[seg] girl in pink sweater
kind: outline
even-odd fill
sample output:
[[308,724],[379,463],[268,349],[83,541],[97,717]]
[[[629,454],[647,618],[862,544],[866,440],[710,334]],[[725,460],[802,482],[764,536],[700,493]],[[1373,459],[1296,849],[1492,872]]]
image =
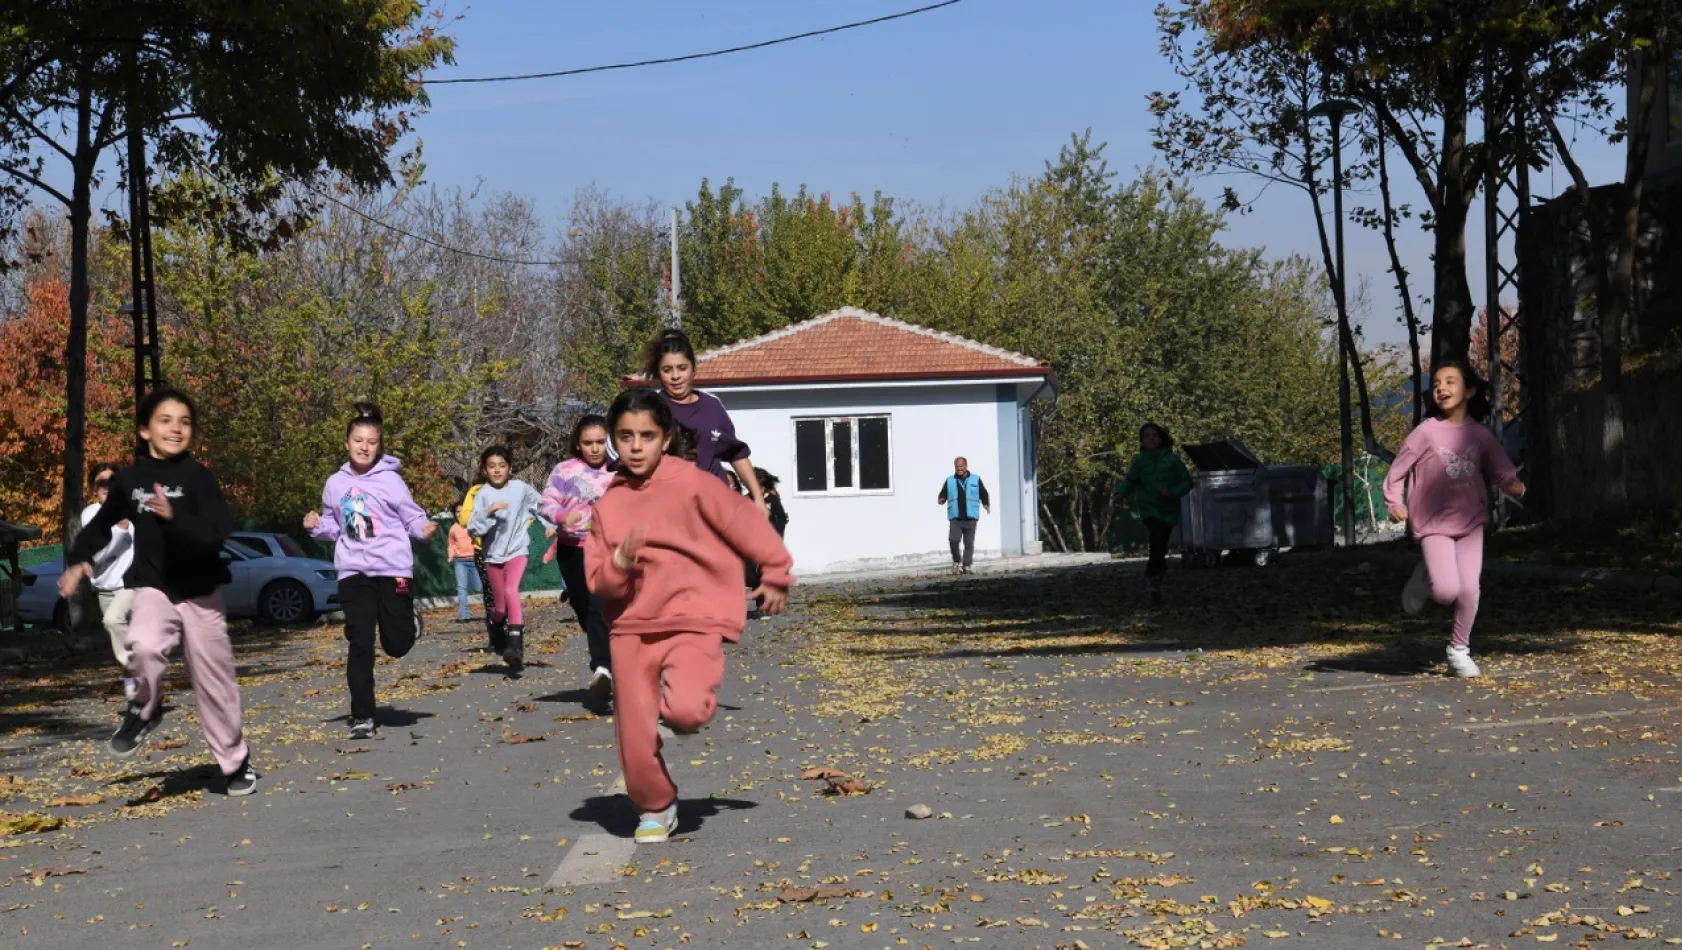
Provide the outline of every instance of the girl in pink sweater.
[[641,816],[635,835],[638,844],[666,841],[677,822],[677,792],[660,754],[659,722],[662,717],[674,732],[693,733],[712,718],[724,669],[723,643],[739,640],[747,617],[741,592],[743,559],[763,566],[763,581],[754,593],[769,614],[782,611],[792,581],[792,559],[770,523],[750,500],[729,490],[719,478],[682,459],[666,455],[676,424],[667,403],[654,391],[637,389],[621,393],[609,411],[610,428],[620,457],[620,470],[596,505],[585,550],[589,591],[602,597],[610,628],[616,737],[628,795]]
[[537,511],[557,527],[557,538],[549,553],[557,560],[568,598],[586,637],[590,672],[588,691],[598,706],[606,703],[611,696],[612,682],[609,633],[602,611],[602,599],[589,591],[583,549],[588,538],[594,506],[611,482],[615,471],[608,453],[608,418],[597,414],[586,414],[579,419],[571,436],[571,457],[554,466]]
[[[1525,489],[1510,459],[1494,435],[1478,419],[1487,418],[1490,407],[1482,382],[1465,362],[1449,361],[1433,370],[1430,417],[1409,435],[1393,463],[1383,487],[1391,520],[1408,524],[1424,555],[1401,595],[1404,611],[1416,616],[1429,598],[1441,604],[1456,604],[1452,638],[1447,653],[1448,664],[1457,677],[1478,677],[1482,672],[1469,655],[1469,638],[1478,609],[1484,535],[1489,503],[1487,484],[1499,485],[1510,497],[1522,497]],[[1404,482],[1412,478],[1404,499]]]

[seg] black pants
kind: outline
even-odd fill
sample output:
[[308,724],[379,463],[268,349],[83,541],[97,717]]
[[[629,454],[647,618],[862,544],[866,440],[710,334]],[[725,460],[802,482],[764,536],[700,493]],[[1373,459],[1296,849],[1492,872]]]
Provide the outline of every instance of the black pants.
[[482,550],[477,548],[474,552],[474,565],[480,581],[482,602],[487,630],[494,630],[496,624],[492,619],[492,615],[495,609],[495,600]]
[[1149,533],[1149,559],[1146,570],[1146,577],[1161,577],[1167,572],[1166,557],[1173,526],[1161,520],[1153,518],[1146,518],[1142,520]]
[[953,563],[968,567],[972,566],[977,525],[977,519],[950,519],[949,524],[949,544]]
[[588,592],[584,553],[581,548],[563,543],[556,546],[556,561],[571,604],[586,637],[590,669],[603,668],[611,670],[611,651],[610,632],[603,616],[603,599]]
[[416,640],[415,614],[410,579],[352,575],[339,580],[338,588],[345,618],[345,637],[349,645],[347,664],[347,681],[351,697],[351,719],[368,719],[374,716],[376,703],[374,674],[376,628],[380,645],[386,654],[398,659],[409,652]]

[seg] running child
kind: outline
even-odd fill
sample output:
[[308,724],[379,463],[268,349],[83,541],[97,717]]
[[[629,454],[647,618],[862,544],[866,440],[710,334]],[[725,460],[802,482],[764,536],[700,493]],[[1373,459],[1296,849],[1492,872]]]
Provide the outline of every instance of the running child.
[[[100,609],[102,625],[108,634],[115,660],[124,671],[123,687],[126,699],[134,699],[135,681],[128,673],[129,652],[126,645],[127,633],[134,592],[124,586],[124,578],[134,559],[134,537],[131,522],[125,517],[112,527],[111,541],[95,555],[91,563],[91,583],[95,591]],[[90,523],[109,496],[110,483],[118,468],[114,465],[106,463],[95,466],[88,481],[95,500],[84,509],[81,519],[83,525]]]
[[463,523],[452,522],[447,539],[447,553],[452,566],[457,588],[458,622],[466,623],[471,621],[469,606],[471,593],[483,593],[473,540]]
[[501,656],[511,671],[517,673],[523,669],[523,611],[520,589],[528,562],[530,538],[527,528],[533,517],[553,525],[539,514],[540,493],[528,484],[512,477],[511,451],[500,445],[485,449],[480,458],[481,474],[486,481],[476,494],[473,511],[468,524],[469,533],[482,541],[484,559],[494,606],[490,608],[493,640],[502,640]]
[[306,513],[302,524],[316,539],[335,543],[335,564],[348,644],[346,675],[350,695],[349,732],[351,739],[368,739],[376,734],[375,637],[387,655],[399,659],[411,650],[417,637],[412,587],[414,563],[411,539],[429,540],[437,529],[414,499],[400,474],[400,459],[384,454],[382,413],[373,403],[357,403],[346,429],[347,463],[324,484],[320,511]]
[[677,790],[664,764],[658,729],[662,718],[674,732],[693,733],[712,719],[724,668],[723,643],[739,641],[747,617],[741,591],[743,558],[764,566],[764,583],[754,592],[767,612],[778,613],[786,606],[793,559],[752,501],[729,490],[720,479],[689,462],[667,455],[675,424],[666,401],[657,393],[636,388],[622,393],[611,406],[609,418],[621,469],[597,504],[585,553],[590,590],[604,598],[613,658],[616,737],[628,795],[641,817],[634,836],[639,844],[665,841],[677,825]]
[[[500,655],[506,645],[500,638],[502,634],[500,626],[494,623],[491,618],[494,611],[494,598],[484,560],[482,539],[469,535],[472,548],[472,559],[477,578],[483,606],[490,652]],[[484,486],[482,474],[466,490],[457,507],[457,523],[465,533],[472,515],[478,491]]]
[[611,654],[608,628],[602,612],[602,599],[590,593],[585,567],[584,546],[588,538],[595,504],[606,490],[614,475],[608,452],[608,419],[598,414],[586,414],[578,420],[571,437],[572,457],[557,464],[549,477],[539,505],[539,514],[559,528],[554,551],[570,603],[586,637],[590,675],[587,690],[599,706],[612,698]]
[[135,551],[123,585],[135,593],[126,640],[135,690],[108,745],[120,757],[132,756],[162,721],[161,686],[170,651],[181,646],[196,698],[196,715],[232,797],[252,794],[258,779],[243,736],[241,700],[221,589],[232,579],[220,553],[233,528],[233,518],[213,473],[189,455],[196,419],[192,399],[178,391],[160,387],[141,400],[137,416],[144,421],[138,431],[147,451],[112,477],[106,500],[70,546],[58,590],[68,598],[91,573],[94,556],[108,545],[119,522],[131,523]]
[[1161,602],[1162,582],[1167,570],[1166,553],[1173,530],[1180,520],[1180,499],[1191,491],[1193,484],[1188,470],[1173,450],[1174,441],[1165,428],[1155,423],[1145,423],[1139,430],[1140,450],[1132,461],[1124,478],[1118,483],[1115,494],[1125,499],[1130,499],[1135,513],[1147,530],[1149,539],[1149,558],[1145,572],[1147,593],[1153,602]]
[[[1452,360],[1436,367],[1432,373],[1431,406],[1427,419],[1406,438],[1384,482],[1385,499],[1392,521],[1407,522],[1424,555],[1402,593],[1402,606],[1409,615],[1419,614],[1429,598],[1441,604],[1455,604],[1453,631],[1447,654],[1448,665],[1457,677],[1479,677],[1482,671],[1470,656],[1469,641],[1479,604],[1484,537],[1490,499],[1487,485],[1498,485],[1507,495],[1520,499],[1526,491],[1502,445],[1482,422],[1491,409],[1484,385],[1467,363]],[[1404,482],[1411,479],[1404,499]]]

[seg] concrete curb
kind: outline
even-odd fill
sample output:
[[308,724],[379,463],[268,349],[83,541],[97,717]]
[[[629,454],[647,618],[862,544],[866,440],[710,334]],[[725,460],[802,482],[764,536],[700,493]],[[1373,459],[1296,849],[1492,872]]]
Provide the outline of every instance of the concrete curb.
[[[1485,575],[1545,584],[1568,585],[1585,584],[1605,589],[1633,593],[1655,593],[1671,599],[1682,599],[1682,578],[1660,573],[1597,570],[1542,564],[1486,562],[1484,568]],[[1370,561],[1390,566],[1410,568],[1419,561],[1417,555],[1385,552],[1376,552],[1367,557]]]

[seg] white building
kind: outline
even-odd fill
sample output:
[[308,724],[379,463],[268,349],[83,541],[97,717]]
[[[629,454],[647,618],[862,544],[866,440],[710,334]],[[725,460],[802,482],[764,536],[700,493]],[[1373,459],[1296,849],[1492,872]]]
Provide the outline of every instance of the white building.
[[786,541],[801,575],[905,564],[940,564],[949,561],[946,510],[936,499],[958,456],[964,456],[989,490],[992,510],[977,526],[977,558],[1040,553],[1032,401],[1056,397],[1055,380],[1048,365],[1028,357],[850,307],[752,339],[698,355],[698,386],[715,395],[727,406],[739,437],[750,446],[754,464],[776,475],[790,520]]

